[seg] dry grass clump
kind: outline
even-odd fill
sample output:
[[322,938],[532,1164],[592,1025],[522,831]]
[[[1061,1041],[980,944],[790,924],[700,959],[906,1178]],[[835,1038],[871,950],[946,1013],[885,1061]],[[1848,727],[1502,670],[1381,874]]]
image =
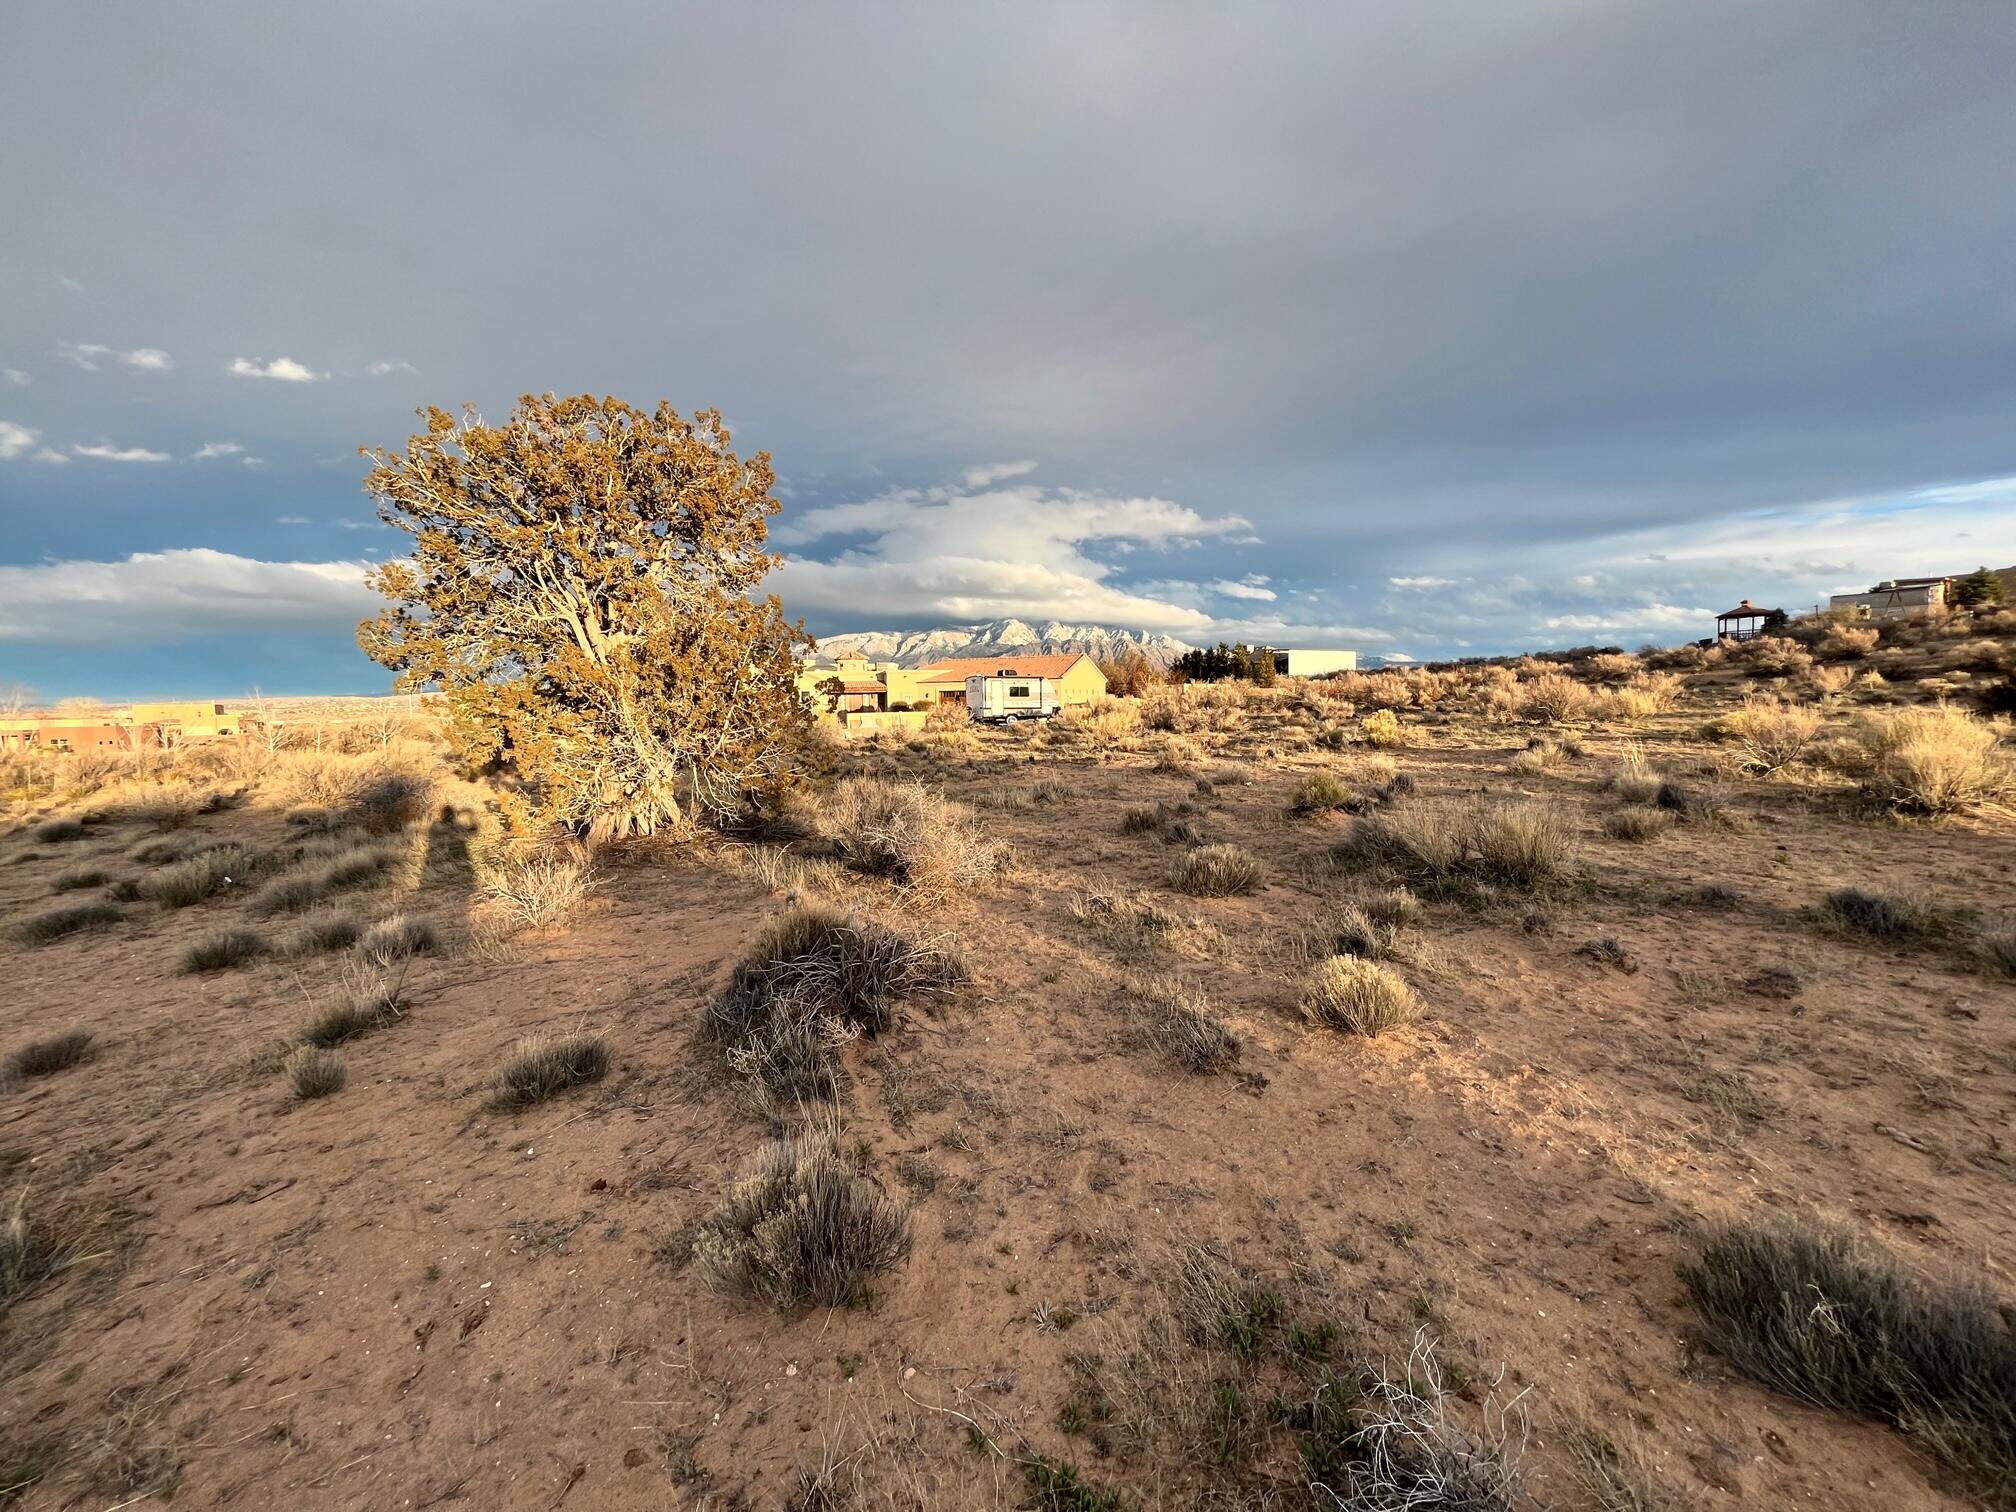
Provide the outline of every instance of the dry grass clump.
[[1813,664],[1813,657],[1803,646],[1786,637],[1765,635],[1741,644],[1740,655],[1752,676],[1790,677],[1809,672]]
[[1620,1443],[1589,1424],[1571,1421],[1562,1423],[1558,1432],[1572,1454],[1575,1475],[1597,1512],[1695,1512],[1694,1502],[1665,1483],[1653,1470],[1642,1447],[1633,1438]]
[[393,915],[374,924],[357,941],[356,948],[360,957],[383,970],[406,962],[413,956],[435,952],[440,942],[434,924],[428,919],[402,915]]
[[264,955],[269,948],[266,939],[254,928],[241,926],[220,929],[200,937],[188,946],[182,957],[181,969],[185,974],[206,973],[241,966]]
[[832,1133],[818,1131],[786,1136],[760,1146],[716,1208],[703,1220],[692,1249],[697,1272],[711,1287],[786,1310],[807,1306],[842,1306],[860,1299],[871,1277],[898,1267],[909,1256],[912,1240],[908,1211],[847,1160]]
[[964,965],[955,954],[934,943],[916,941],[882,924],[832,906],[803,903],[771,919],[723,989],[703,1009],[702,1033],[723,1047],[730,1066],[777,1104],[834,1096],[837,1048],[854,1034],[877,1035],[888,1027],[899,1001],[945,998],[967,979]]
[[477,887],[484,898],[518,926],[529,928],[552,928],[566,922],[600,881],[588,853],[579,847],[544,845],[510,847],[481,851],[473,858]]
[[70,935],[111,925],[123,917],[121,910],[110,901],[98,901],[50,909],[23,920],[14,927],[13,934],[19,942],[31,945],[46,944]]
[[350,948],[362,935],[364,926],[356,916],[327,910],[302,921],[290,945],[290,953],[298,955],[333,952]]
[[963,702],[940,701],[927,712],[924,728],[929,733],[958,733],[970,731],[973,721],[969,710]]
[[1591,716],[1599,720],[1636,723],[1670,711],[1678,703],[1682,679],[1676,674],[1655,674],[1636,677],[1621,687],[1600,691],[1594,695],[1590,706]]
[[1862,628],[1845,625],[1837,625],[1829,630],[1819,644],[1819,653],[1824,660],[1860,660],[1875,650],[1880,639],[1880,631],[1874,628]]
[[917,895],[935,898],[985,885],[999,873],[1007,858],[1003,847],[975,830],[964,809],[916,783],[857,776],[841,782],[823,809],[821,823],[843,864],[864,874],[887,877]]
[[111,880],[111,874],[103,868],[86,865],[67,869],[56,876],[51,883],[51,891],[56,892],[74,891],[108,884]]
[[[43,1212],[30,1216],[27,1190],[21,1190],[0,1221],[0,1311],[21,1298],[77,1260],[83,1249],[82,1226],[73,1214]],[[0,1467],[0,1505],[11,1499],[11,1493],[19,1489]]]
[[1127,978],[1125,985],[1135,1008],[1134,1016],[1141,1036],[1151,1046],[1187,1071],[1202,1075],[1229,1069],[1240,1057],[1241,1044],[1236,1034],[1214,1016],[1201,990],[1172,976],[1137,975]]
[[270,882],[251,899],[252,911],[261,915],[304,912],[325,900],[330,894],[354,888],[379,879],[399,863],[404,854],[397,845],[365,845],[344,852],[318,866],[305,868]]
[[1822,730],[1823,716],[1818,710],[1753,696],[1733,711],[1713,723],[1710,730],[1735,744],[1747,769],[1768,775],[1794,765],[1804,759]]
[[30,834],[37,843],[47,844],[64,843],[84,838],[88,828],[81,819],[70,817],[49,819],[35,826]]
[[530,1107],[568,1090],[603,1079],[609,1068],[612,1051],[606,1038],[589,1032],[578,1031],[555,1037],[537,1036],[522,1040],[493,1078],[493,1098],[498,1106],[519,1109]]
[[2001,1505],[2016,1493],[2016,1333],[2012,1333],[2010,1305],[1975,1277],[1916,1277],[1886,1250],[1852,1230],[1806,1220],[1784,1218],[1709,1229],[1696,1256],[1681,1266],[1681,1278],[1713,1347],[1746,1374],[1803,1400],[1890,1420]]
[[1532,802],[1477,799],[1454,805],[1400,804],[1380,813],[1361,817],[1338,852],[1341,859],[1384,868],[1416,886],[1444,892],[1480,884],[1532,891],[1566,878],[1575,861],[1575,846],[1568,822],[1554,809]]
[[1178,891],[1201,897],[1223,897],[1250,894],[1261,885],[1262,869],[1257,859],[1242,847],[1227,843],[1199,845],[1186,852],[1178,862],[1169,883]]
[[170,908],[188,907],[204,901],[228,887],[238,885],[257,866],[256,857],[238,845],[216,845],[141,878],[136,885],[141,897]]
[[1604,817],[1604,829],[1612,838],[1639,844],[1647,843],[1666,833],[1677,820],[1673,810],[1645,804],[1625,804]]
[[120,804],[117,810],[121,818],[147,823],[164,832],[183,828],[200,815],[216,812],[230,801],[223,794],[189,782],[175,782],[148,789],[139,796]]
[[1982,967],[1992,973],[2016,979],[2016,921],[2003,921],[1985,926],[1975,937],[1974,952]]
[[2001,748],[2008,727],[1981,720],[1959,709],[1943,705],[1865,713],[1851,731],[1866,771],[1867,788],[1880,800],[1899,811],[1935,815],[1964,811],[2007,795],[2016,784],[2009,757]]
[[81,1063],[91,1052],[95,1037],[91,1030],[73,1029],[61,1034],[29,1043],[12,1053],[7,1063],[15,1073],[24,1076],[48,1075]]
[[305,1044],[292,1052],[285,1061],[285,1070],[295,1096],[303,1101],[321,1098],[341,1090],[347,1079],[346,1067],[340,1056],[331,1050]]
[[1540,723],[1561,723],[1577,717],[1586,711],[1592,700],[1591,690],[1579,681],[1559,673],[1549,672],[1534,678],[1518,689],[1514,708],[1519,718]]
[[1514,754],[1508,765],[1510,771],[1518,775],[1529,776],[1539,775],[1558,767],[1568,756],[1563,744],[1550,739],[1536,737],[1522,750]]
[[1927,900],[1910,893],[1877,893],[1847,886],[1827,894],[1811,912],[1815,921],[1841,932],[1894,941],[1926,938],[1944,931],[1944,919]]
[[1418,998],[1404,979],[1380,963],[1352,955],[1339,955],[1317,962],[1305,979],[1300,1007],[1303,1018],[1310,1023],[1371,1037],[1415,1021],[1422,1009]]
[[1292,807],[1295,813],[1307,815],[1345,809],[1353,800],[1353,792],[1349,785],[1334,774],[1327,772],[1318,772],[1305,777],[1298,787]]

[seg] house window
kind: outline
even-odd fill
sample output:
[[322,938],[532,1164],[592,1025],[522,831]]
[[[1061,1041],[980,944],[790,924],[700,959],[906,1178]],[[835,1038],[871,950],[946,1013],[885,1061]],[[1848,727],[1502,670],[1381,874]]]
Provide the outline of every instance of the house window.
[[1030,687],[1025,684],[1011,684],[1008,695],[1012,698],[1026,698],[1030,696]]

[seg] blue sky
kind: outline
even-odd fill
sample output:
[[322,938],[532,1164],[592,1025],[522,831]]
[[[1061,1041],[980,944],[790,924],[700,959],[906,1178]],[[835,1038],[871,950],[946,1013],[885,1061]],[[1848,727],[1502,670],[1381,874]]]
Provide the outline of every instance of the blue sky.
[[1795,608],[1884,575],[2016,564],[2016,284],[2013,280],[2016,22],[2005,8],[1645,5],[692,7],[591,3],[567,13],[504,0],[470,16],[366,1],[316,12],[219,0],[200,8],[23,0],[0,21],[0,165],[15,214],[0,245],[0,677],[57,696],[375,690],[386,681],[351,645],[365,565],[400,546],[363,498],[357,446],[399,443],[423,402],[501,415],[522,391],[587,391],[725,409],[740,446],[774,453],[784,499],[778,591],[817,630],[906,627],[1016,615],[1422,656],[1706,634],[1706,616],[1745,595]]

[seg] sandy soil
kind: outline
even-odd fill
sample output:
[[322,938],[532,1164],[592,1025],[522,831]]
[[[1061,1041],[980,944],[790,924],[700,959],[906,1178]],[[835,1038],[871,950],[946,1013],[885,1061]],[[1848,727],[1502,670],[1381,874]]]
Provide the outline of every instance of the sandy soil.
[[[493,960],[466,946],[467,876],[446,836],[406,894],[364,894],[366,912],[424,912],[447,933],[403,1021],[345,1047],[349,1085],[322,1102],[294,1103],[269,1058],[329,987],[328,963],[268,963],[206,977],[176,972],[186,939],[244,910],[229,896],[174,913],[135,903],[111,930],[8,951],[4,1048],[82,1024],[99,1036],[88,1063],[0,1091],[0,1165],[8,1189],[89,1215],[89,1254],[0,1316],[0,1449],[32,1471],[19,1505],[330,1508],[804,1506],[800,1474],[839,1466],[874,1506],[1013,1507],[1029,1494],[1017,1455],[1056,1454],[1138,1506],[1229,1505],[1198,1461],[1143,1462],[1060,1425],[1077,1357],[1116,1358],[1130,1320],[1153,1311],[1173,1246],[1199,1238],[1332,1309],[1355,1343],[1399,1358],[1424,1327],[1472,1381],[1526,1391],[1534,1503],[1586,1508],[1559,1431],[1571,1416],[1640,1442],[1659,1475],[1702,1507],[1966,1508],[1901,1434],[1751,1387],[1693,1344],[1676,1267],[1701,1216],[1817,1206],[1858,1219],[1917,1260],[1963,1262],[2007,1285],[2016,1242],[2016,990],[1931,949],[1898,954],[1812,928],[1797,913],[1833,885],[1909,883],[1958,908],[2010,898],[2016,847],[2004,820],[1909,825],[1855,814],[1837,793],[1755,782],[1733,788],[1739,828],[1680,828],[1642,847],[1603,834],[1605,742],[1550,774],[1508,776],[1513,735],[1446,724],[1398,759],[1427,796],[1528,793],[1575,816],[1589,882],[1529,920],[1526,907],[1430,910],[1439,966],[1408,972],[1430,1005],[1421,1024],[1370,1043],[1307,1028],[1296,1016],[1295,930],[1345,885],[1326,857],[1351,821],[1286,812],[1300,776],[1361,759],[1309,750],[1209,760],[1210,797],[1143,755],[1070,756],[994,735],[976,756],[873,752],[850,761],[927,778],[1016,847],[1018,866],[996,889],[920,915],[859,880],[853,895],[963,947],[978,979],[952,1006],[849,1048],[844,1133],[916,1207],[916,1253],[864,1306],[787,1318],[707,1292],[685,1262],[685,1238],[766,1131],[763,1117],[693,1037],[699,1007],[780,900],[725,858],[646,848],[613,859],[601,897],[576,925]],[[1188,1077],[1138,1045],[1123,982],[1138,969],[1173,972],[1198,986],[1245,1043],[1238,1076]],[[485,1080],[521,1035],[580,1026],[607,1034],[617,1057],[608,1080],[519,1115],[490,1107]],[[1190,801],[1197,829],[1257,853],[1268,884],[1247,898],[1192,900],[1166,888],[1174,847],[1119,825],[1129,806]],[[116,824],[60,846],[0,838],[0,919],[47,907],[54,873],[92,859],[118,870],[145,830]],[[1172,944],[1129,942],[1073,916],[1091,888],[1138,891],[1200,926]],[[1290,1451],[1268,1458],[1244,1505],[1296,1505]],[[278,820],[247,809],[197,819],[201,830],[281,844]],[[1634,970],[1576,953],[1595,938],[1620,941]],[[1790,997],[1744,985],[1773,965],[1797,975]],[[1707,881],[1738,889],[1733,907],[1687,901]]]

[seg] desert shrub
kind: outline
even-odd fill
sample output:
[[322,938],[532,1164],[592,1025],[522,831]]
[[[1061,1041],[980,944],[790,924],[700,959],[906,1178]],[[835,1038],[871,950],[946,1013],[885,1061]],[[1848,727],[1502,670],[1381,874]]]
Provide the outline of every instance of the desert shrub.
[[1260,864],[1250,852],[1231,844],[1208,844],[1195,847],[1184,854],[1172,874],[1170,885],[1180,891],[1201,897],[1224,897],[1251,893],[1259,887],[1262,874]]
[[24,1076],[47,1075],[80,1063],[90,1054],[95,1037],[90,1030],[72,1029],[61,1034],[29,1043],[12,1053],[7,1062],[14,1071]]
[[1681,1266],[1681,1278],[1711,1345],[1741,1370],[1766,1384],[1809,1402],[1888,1419],[1999,1500],[2016,1491],[2016,1340],[2009,1307],[1972,1276],[1916,1277],[1885,1249],[1853,1230],[1804,1220],[1784,1218],[1711,1227],[1695,1256]]
[[181,968],[184,973],[207,973],[242,965],[263,955],[269,949],[265,938],[254,929],[240,926],[216,930],[200,937],[189,945],[183,954]]
[[1339,954],[1317,962],[1305,979],[1300,1007],[1307,1022],[1371,1037],[1414,1021],[1421,1007],[1411,987],[1387,966],[1356,956]]
[[302,921],[290,946],[291,953],[298,954],[324,953],[347,949],[356,943],[363,932],[363,925],[355,916],[331,911],[318,914]]
[[936,733],[956,733],[970,730],[973,723],[969,708],[963,703],[942,701],[929,709],[924,726],[926,731]]
[[34,840],[44,844],[64,843],[83,838],[88,830],[81,819],[67,817],[47,820],[36,826],[31,833]]
[[1133,807],[1122,813],[1121,832],[1129,834],[1153,833],[1159,829],[1164,821],[1165,811],[1159,807]]
[[1406,736],[1397,715],[1391,708],[1381,708],[1364,718],[1359,725],[1359,737],[1365,744],[1377,749],[1403,749],[1407,743]]
[[347,1078],[346,1068],[340,1056],[332,1050],[304,1044],[292,1052],[285,1061],[285,1069],[296,1098],[306,1101],[332,1095],[343,1087]]
[[1604,777],[1601,788],[1627,804],[1648,804],[1654,802],[1662,783],[1661,777],[1645,761],[1642,751],[1633,743],[1626,747],[1626,754]]
[[1633,843],[1646,843],[1666,832],[1675,823],[1675,815],[1671,810],[1644,804],[1626,804],[1604,818],[1604,828],[1611,837]]
[[1637,677],[1623,686],[1598,693],[1592,701],[1591,712],[1597,719],[1638,722],[1672,710],[1679,699],[1680,678],[1672,673]]
[[917,895],[937,897],[987,884],[999,873],[1006,859],[1002,846],[977,832],[964,809],[917,784],[858,776],[841,782],[826,805],[820,820],[842,862],[855,871],[891,879]]
[[1129,977],[1126,985],[1136,1006],[1136,1018],[1144,1040],[1182,1068],[1199,1075],[1221,1071],[1237,1061],[1242,1050],[1238,1037],[1212,1013],[1201,991],[1172,976]]
[[1880,638],[1879,630],[1845,625],[1836,625],[1828,631],[1819,644],[1819,654],[1826,660],[1859,660],[1875,650]]
[[399,863],[403,852],[395,845],[368,845],[343,852],[320,865],[274,879],[253,896],[251,908],[260,915],[306,911],[333,894],[377,880]]
[[558,1036],[536,1036],[522,1039],[492,1079],[493,1098],[500,1107],[527,1108],[571,1089],[603,1079],[609,1068],[612,1053],[606,1039],[590,1032],[578,1031]]
[[1752,676],[1789,677],[1806,673],[1813,666],[1813,657],[1805,648],[1790,638],[1778,636],[1764,636],[1743,643],[1742,656]]
[[424,774],[395,768],[384,768],[365,777],[350,795],[343,808],[344,818],[372,834],[388,834],[419,821],[430,812],[434,790],[433,781]]
[[1923,937],[1940,931],[1942,922],[1936,910],[1923,899],[1911,894],[1880,893],[1849,887],[1829,892],[1812,911],[1816,921],[1840,931],[1880,939],[1899,940]]
[[2008,793],[2014,785],[2010,761],[2000,747],[2005,730],[1956,708],[1941,706],[1866,713],[1858,719],[1852,732],[1864,766],[1868,788],[1876,798],[1901,811],[1937,815],[1967,810]]
[[692,1248],[697,1273],[712,1287],[788,1310],[808,1305],[841,1306],[858,1299],[870,1278],[899,1266],[908,1256],[912,1244],[908,1211],[848,1162],[831,1133],[811,1132],[777,1138],[760,1146],[718,1205],[702,1223]]
[[1343,808],[1352,801],[1352,791],[1346,783],[1332,773],[1318,772],[1305,777],[1298,787],[1293,804],[1294,812],[1305,815],[1331,811]]
[[1592,694],[1585,685],[1560,673],[1549,672],[1534,678],[1519,689],[1515,708],[1519,718],[1542,723],[1560,723],[1577,717],[1588,708]]
[[224,845],[206,849],[188,859],[163,867],[140,879],[137,884],[141,897],[170,908],[181,908],[203,902],[225,888],[239,883],[255,868],[255,859],[240,846]]
[[1974,947],[1977,958],[1985,969],[2002,976],[2016,978],[2016,921],[2003,921],[1988,925],[1979,931],[1975,938]]
[[1530,891],[1561,880],[1574,864],[1575,848],[1568,822],[1555,810],[1537,803],[1476,800],[1452,806],[1398,805],[1380,813],[1359,818],[1339,852],[1340,858],[1385,868],[1417,886],[1444,890],[1478,883]]
[[1397,1370],[1378,1369],[1354,1383],[1325,1368],[1310,1397],[1293,1408],[1285,1421],[1299,1436],[1305,1476],[1312,1489],[1323,1492],[1321,1505],[1349,1512],[1512,1512],[1528,1504],[1518,1468],[1529,1429],[1518,1399],[1503,1401],[1491,1390],[1477,1413],[1478,1429],[1467,1428],[1453,1404],[1452,1378],[1424,1329],[1416,1334],[1404,1366]]
[[309,1045],[326,1049],[394,1023],[403,1015],[398,984],[371,980],[361,973],[350,973],[344,994],[339,1001],[317,1013],[302,1029],[302,1039]]
[[14,937],[22,943],[34,945],[46,944],[79,932],[104,927],[117,922],[123,917],[120,909],[112,902],[98,901],[55,908],[29,917],[14,927]]
[[1823,717],[1817,710],[1754,696],[1710,726],[1714,733],[1731,741],[1739,749],[1745,768],[1767,774],[1792,766],[1804,758],[1822,729]]
[[164,832],[185,827],[199,815],[216,811],[226,803],[223,795],[194,784],[179,781],[152,788],[119,806],[120,817],[149,824]]
[[55,892],[74,891],[104,885],[111,880],[110,873],[102,868],[91,866],[80,866],[67,869],[56,876],[51,883],[51,890]]
[[1634,654],[1619,652],[1605,652],[1591,656],[1582,664],[1581,671],[1591,682],[1624,683],[1639,672],[1639,659]]
[[438,934],[431,920],[404,915],[393,915],[371,926],[357,942],[356,949],[362,958],[379,968],[390,968],[420,954],[433,953],[439,946]]

